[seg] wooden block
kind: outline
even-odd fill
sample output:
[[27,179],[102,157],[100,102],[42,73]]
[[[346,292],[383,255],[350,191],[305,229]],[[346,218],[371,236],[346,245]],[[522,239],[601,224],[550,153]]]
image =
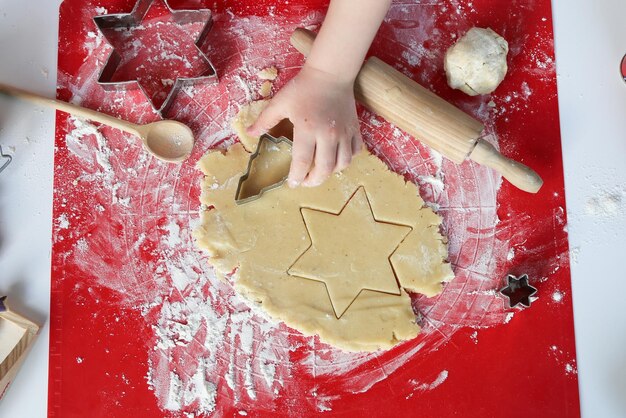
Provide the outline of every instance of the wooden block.
[[2,399],[10,384],[14,379],[29,350],[32,346],[39,330],[39,326],[14,312],[7,310],[5,311],[0,311],[0,399]]

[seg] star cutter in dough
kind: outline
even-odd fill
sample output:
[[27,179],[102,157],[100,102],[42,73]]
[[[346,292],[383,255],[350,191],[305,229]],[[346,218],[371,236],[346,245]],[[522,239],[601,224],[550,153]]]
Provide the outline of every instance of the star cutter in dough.
[[5,304],[5,299],[6,301],[7,296],[2,296],[4,297],[0,297],[0,312],[4,312],[7,311],[7,308]]
[[[198,9],[194,10],[184,9],[173,10],[169,5],[168,0],[138,0],[131,12],[126,14],[114,14],[97,16],[92,19],[111,47],[112,51],[98,78],[97,82],[107,90],[119,91],[140,90],[156,112],[162,115],[167,113],[179,91],[184,88],[211,82],[217,82],[217,74],[214,66],[205,53],[201,51],[200,47],[212,26],[212,12],[208,9]],[[175,81],[162,105],[158,108],[137,79],[117,82],[112,80],[122,60],[122,56],[115,50],[112,43],[108,40],[104,29],[129,28],[139,26],[152,5],[158,1],[162,2],[176,24],[183,25],[193,23],[204,23],[203,27],[195,38],[194,43],[200,58],[207,64],[209,69],[203,73],[193,77],[176,77]]]
[[241,196],[242,189],[244,184],[250,177],[254,160],[258,158],[261,154],[262,146],[265,141],[269,141],[276,145],[282,143],[286,143],[290,148],[292,145],[292,140],[282,136],[277,138],[267,133],[262,135],[258,142],[256,150],[250,157],[245,174],[240,177],[235,196],[235,202],[239,205],[245,204],[256,200],[262,197],[266,193],[282,186],[288,178],[285,176],[279,181],[262,188],[257,194],[243,198]]
[[510,308],[513,308],[520,304],[526,307],[530,307],[531,303],[536,299],[534,296],[538,290],[529,284],[529,279],[527,273],[519,277],[509,274],[506,279],[507,281],[507,285],[498,291],[503,295],[508,298]]
[[[401,244],[411,232],[413,228],[409,226],[379,221],[375,218],[368,195],[363,186],[361,186],[353,193],[341,209],[339,213],[334,213],[316,209],[308,208],[301,208],[301,213],[311,244],[296,260],[290,267],[287,272],[291,276],[308,280],[312,280],[320,282],[324,284],[333,310],[337,319],[340,319],[351,306],[364,290],[375,292],[400,296],[401,294],[401,287],[391,261],[391,258]],[[360,192],[363,196],[369,209],[368,213],[370,214],[372,220],[381,227],[385,226],[392,226],[396,228],[405,228],[407,233],[402,233],[391,253],[384,256],[388,264],[391,275],[388,279],[393,280],[393,289],[381,289],[385,286],[381,285],[377,290],[369,287],[355,286],[353,290],[354,295],[348,304],[338,308],[338,301],[334,300],[331,294],[337,291],[346,288],[340,284],[335,284],[327,279],[316,277],[312,274],[308,277],[304,276],[301,272],[297,273],[292,270],[311,250],[318,254],[324,252],[316,249],[316,241],[311,233],[311,226],[304,215],[303,211],[309,211],[339,218],[346,212],[344,212],[355,200],[359,199]],[[375,278],[380,284],[380,278]],[[330,287],[335,289],[335,291],[331,291]]]

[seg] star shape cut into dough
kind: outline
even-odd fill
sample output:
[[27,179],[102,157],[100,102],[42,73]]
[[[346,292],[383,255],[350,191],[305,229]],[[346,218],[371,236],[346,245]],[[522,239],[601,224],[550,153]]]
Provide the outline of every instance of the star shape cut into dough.
[[301,212],[312,244],[287,271],[290,275],[325,283],[336,317],[340,318],[363,290],[400,295],[400,289],[393,269],[389,259],[404,239],[412,231],[411,227],[376,221],[374,217],[365,189],[361,186],[351,197],[338,214],[302,207]]
[[209,59],[199,48],[207,35],[212,23],[212,13],[209,9],[175,10],[170,7],[167,0],[138,0],[131,13],[96,16],[94,22],[113,49],[98,79],[99,85],[116,90],[140,90],[148,98],[154,109],[161,113],[166,113],[178,91],[185,87],[216,80],[216,71]]

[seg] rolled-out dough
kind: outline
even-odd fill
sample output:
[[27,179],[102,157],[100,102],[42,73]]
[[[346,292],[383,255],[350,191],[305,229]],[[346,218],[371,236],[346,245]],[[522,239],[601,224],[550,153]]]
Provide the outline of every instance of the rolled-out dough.
[[269,104],[269,100],[258,100],[241,107],[241,108],[237,114],[232,120],[231,125],[235,133],[238,137],[246,150],[249,152],[253,152],[256,148],[258,140],[258,137],[252,136],[247,133],[246,129],[256,121],[261,113],[267,106]]
[[292,275],[319,281],[325,284],[336,315],[339,319],[362,291],[373,291],[400,295],[400,290],[390,263],[389,258],[412,229],[410,227],[378,222],[374,219],[365,190],[359,187],[338,215],[303,207],[301,211],[312,244],[287,272]]
[[[208,208],[201,213],[202,222],[195,232],[198,245],[209,253],[211,265],[223,275],[236,271],[233,277],[235,289],[248,300],[257,304],[271,316],[307,335],[318,335],[322,341],[349,351],[372,351],[391,348],[398,342],[416,337],[419,330],[407,291],[421,293],[431,296],[441,292],[442,283],[453,279],[444,238],[439,233],[440,218],[420,199],[417,187],[389,170],[381,160],[365,151],[355,156],[351,165],[340,174],[335,174],[320,187],[291,189],[283,186],[265,193],[262,198],[243,205],[237,205],[234,198],[239,178],[246,170],[250,154],[241,144],[235,144],[224,152],[211,152],[200,160],[198,167],[204,174],[201,201]],[[336,271],[336,280],[350,288],[377,288],[342,298],[353,300],[341,315],[336,315],[324,281]],[[341,252],[357,256],[356,263],[342,263]],[[309,252],[317,238],[321,237],[322,250],[316,254]],[[368,268],[377,269],[381,273],[376,278],[360,275]],[[271,178],[284,174],[286,164],[277,164],[280,172],[267,174]],[[395,271],[395,278],[390,275],[381,258]],[[329,255],[332,249],[325,247],[334,243],[337,254]],[[343,208],[351,219],[343,220]],[[264,165],[264,169],[272,171],[272,165]],[[312,222],[308,231],[305,219]],[[296,277],[296,272],[311,279]],[[278,157],[280,153],[274,152],[267,155]],[[354,268],[356,274],[344,274]],[[307,253],[317,256],[307,260]]]
[[270,81],[264,81],[259,89],[259,94],[264,98],[268,97],[271,93],[272,86],[272,82]]
[[261,80],[267,80],[272,81],[276,79],[278,75],[278,70],[274,67],[268,67],[258,72],[257,75]]

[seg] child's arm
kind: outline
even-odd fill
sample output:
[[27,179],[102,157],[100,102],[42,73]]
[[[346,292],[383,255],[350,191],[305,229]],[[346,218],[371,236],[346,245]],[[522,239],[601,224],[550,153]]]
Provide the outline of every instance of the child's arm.
[[360,150],[362,143],[356,111],[353,89],[355,80],[367,51],[390,5],[391,0],[332,0],[327,15],[309,56],[301,72],[276,95],[254,125],[248,130],[252,134],[259,135],[268,130],[284,118],[289,118],[294,126],[294,139],[289,184],[292,188],[298,185],[315,186],[320,184],[333,172],[340,171],[348,166],[353,155]]

